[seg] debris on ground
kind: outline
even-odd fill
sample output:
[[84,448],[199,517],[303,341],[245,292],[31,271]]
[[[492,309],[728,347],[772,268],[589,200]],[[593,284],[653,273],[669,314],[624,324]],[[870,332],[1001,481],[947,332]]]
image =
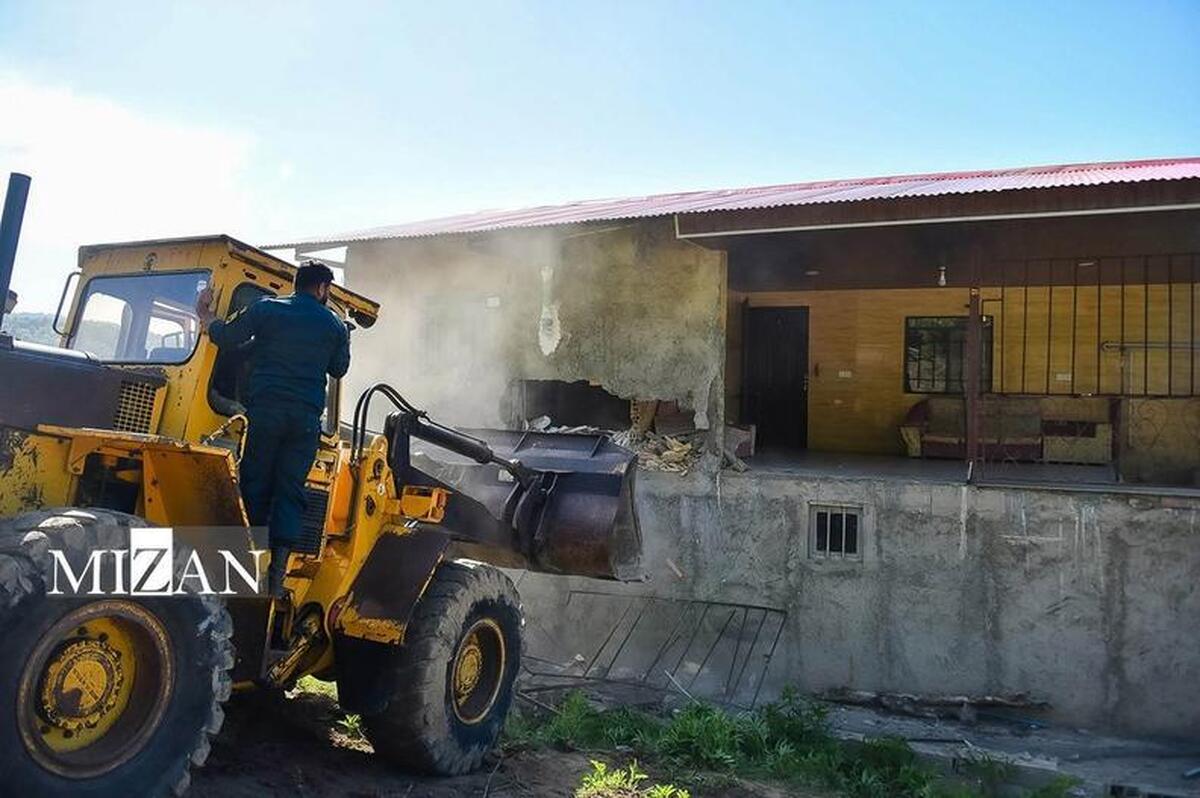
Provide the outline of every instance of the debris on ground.
[[964,695],[952,695],[938,696],[856,690],[843,687],[827,690],[819,694],[816,698],[833,703],[865,707],[876,707],[898,714],[931,719],[951,718],[971,723],[977,720],[979,710],[992,708],[1034,710],[1045,710],[1051,708],[1048,702],[1031,699],[1025,694],[972,696]]
[[726,424],[724,431],[724,448],[737,457],[744,458],[753,457],[755,452],[756,434],[756,425],[738,425]]
[[[628,429],[616,430],[588,425],[556,425],[548,414],[524,420],[524,430],[568,434],[606,434],[616,443],[635,452],[638,456],[639,466],[644,470],[686,475],[700,466],[708,449],[709,431],[697,429],[693,413],[674,401],[660,400],[632,400],[630,404],[630,425]],[[753,456],[755,431],[753,427],[736,427],[726,426],[723,444],[718,449],[714,448],[705,469],[728,468],[738,472],[746,472],[750,467],[743,458]]]
[[659,405],[658,400],[635,400],[630,403],[630,415],[631,421],[630,428],[636,438],[652,430]]
[[644,433],[640,439],[635,439],[630,430],[613,434],[614,442],[631,449],[637,453],[640,467],[646,470],[678,473],[684,476],[695,467],[703,452],[703,441],[701,433],[676,436],[662,435],[651,432]]
[[[606,434],[616,443],[635,452],[638,456],[639,467],[645,470],[676,473],[684,476],[695,469],[705,451],[705,432],[696,430],[676,435],[666,435],[651,431],[638,431],[637,427],[616,431],[586,425],[556,426],[547,415],[525,421],[525,429],[536,431],[565,434]],[[748,467],[742,460],[726,452],[723,460],[736,470],[745,471]]]
[[[830,710],[829,719],[832,733],[845,740],[885,737],[904,738],[924,759],[945,769],[971,768],[1006,774],[1005,782],[1030,789],[1070,780],[1075,787],[1055,794],[1066,796],[1178,796],[1198,794],[1194,786],[1182,778],[1180,762],[1200,761],[1200,749],[1185,740],[1176,741],[1117,737],[1061,727],[1044,720],[1031,727],[1024,718],[1006,714],[1001,705],[988,712],[980,711],[978,723],[964,723],[956,719],[917,718],[870,707],[842,705]],[[1014,793],[993,791],[992,795]]]
[[723,467],[728,467],[740,473],[748,470],[749,466],[727,447],[723,449]]
[[657,403],[653,421],[653,431],[661,435],[675,436],[695,432],[696,428],[693,413],[679,406],[676,402],[661,402]]

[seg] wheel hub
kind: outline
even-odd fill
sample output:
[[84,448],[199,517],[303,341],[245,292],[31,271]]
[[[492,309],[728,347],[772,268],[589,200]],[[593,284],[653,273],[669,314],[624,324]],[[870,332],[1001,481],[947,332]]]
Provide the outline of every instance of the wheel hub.
[[164,713],[172,692],[174,677],[169,639],[162,623],[150,610],[126,600],[102,599],[70,609],[41,635],[27,656],[18,684],[16,717],[21,738],[29,754],[46,770],[70,778],[89,778],[111,770],[137,754],[151,736]]
[[84,639],[67,644],[47,666],[41,692],[41,708],[47,720],[61,729],[73,731],[96,727],[104,717],[115,708],[125,676],[120,653],[105,641]]
[[495,620],[486,617],[478,620],[466,631],[455,653],[450,682],[453,710],[460,722],[470,725],[480,723],[487,717],[500,692],[507,664],[507,653],[502,630]]
[[477,634],[473,634],[465,641],[459,656],[455,673],[455,690],[457,699],[461,703],[468,697],[478,684],[483,664],[483,654]]

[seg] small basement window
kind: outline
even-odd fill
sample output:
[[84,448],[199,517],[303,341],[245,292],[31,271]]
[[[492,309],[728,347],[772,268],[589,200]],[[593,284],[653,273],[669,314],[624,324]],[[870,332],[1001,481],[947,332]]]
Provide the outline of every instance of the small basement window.
[[830,559],[861,560],[863,547],[862,534],[862,508],[855,506],[810,505],[809,541],[809,554],[811,559]]

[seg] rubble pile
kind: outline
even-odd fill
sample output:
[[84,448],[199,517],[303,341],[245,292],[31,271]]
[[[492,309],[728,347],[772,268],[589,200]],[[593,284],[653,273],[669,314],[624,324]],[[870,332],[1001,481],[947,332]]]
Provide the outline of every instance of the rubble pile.
[[639,466],[645,470],[671,472],[685,475],[695,467],[703,451],[703,442],[701,436],[697,433],[675,436],[646,432],[639,435],[632,430],[626,430],[613,434],[613,441],[636,452],[638,456]]
[[555,433],[598,434],[607,435],[616,443],[635,452],[638,456],[639,467],[646,470],[677,473],[684,476],[695,468],[704,451],[703,433],[695,430],[674,435],[667,435],[647,430],[639,430],[635,427],[617,431],[590,426],[555,426],[547,415],[526,421],[526,429]]

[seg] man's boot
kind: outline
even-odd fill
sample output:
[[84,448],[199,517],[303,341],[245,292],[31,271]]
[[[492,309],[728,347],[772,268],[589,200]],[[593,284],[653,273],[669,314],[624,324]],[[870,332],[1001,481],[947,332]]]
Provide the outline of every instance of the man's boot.
[[275,599],[282,599],[286,597],[283,581],[285,576],[288,558],[290,551],[287,546],[272,546],[270,552],[271,556],[268,571],[268,596]]

